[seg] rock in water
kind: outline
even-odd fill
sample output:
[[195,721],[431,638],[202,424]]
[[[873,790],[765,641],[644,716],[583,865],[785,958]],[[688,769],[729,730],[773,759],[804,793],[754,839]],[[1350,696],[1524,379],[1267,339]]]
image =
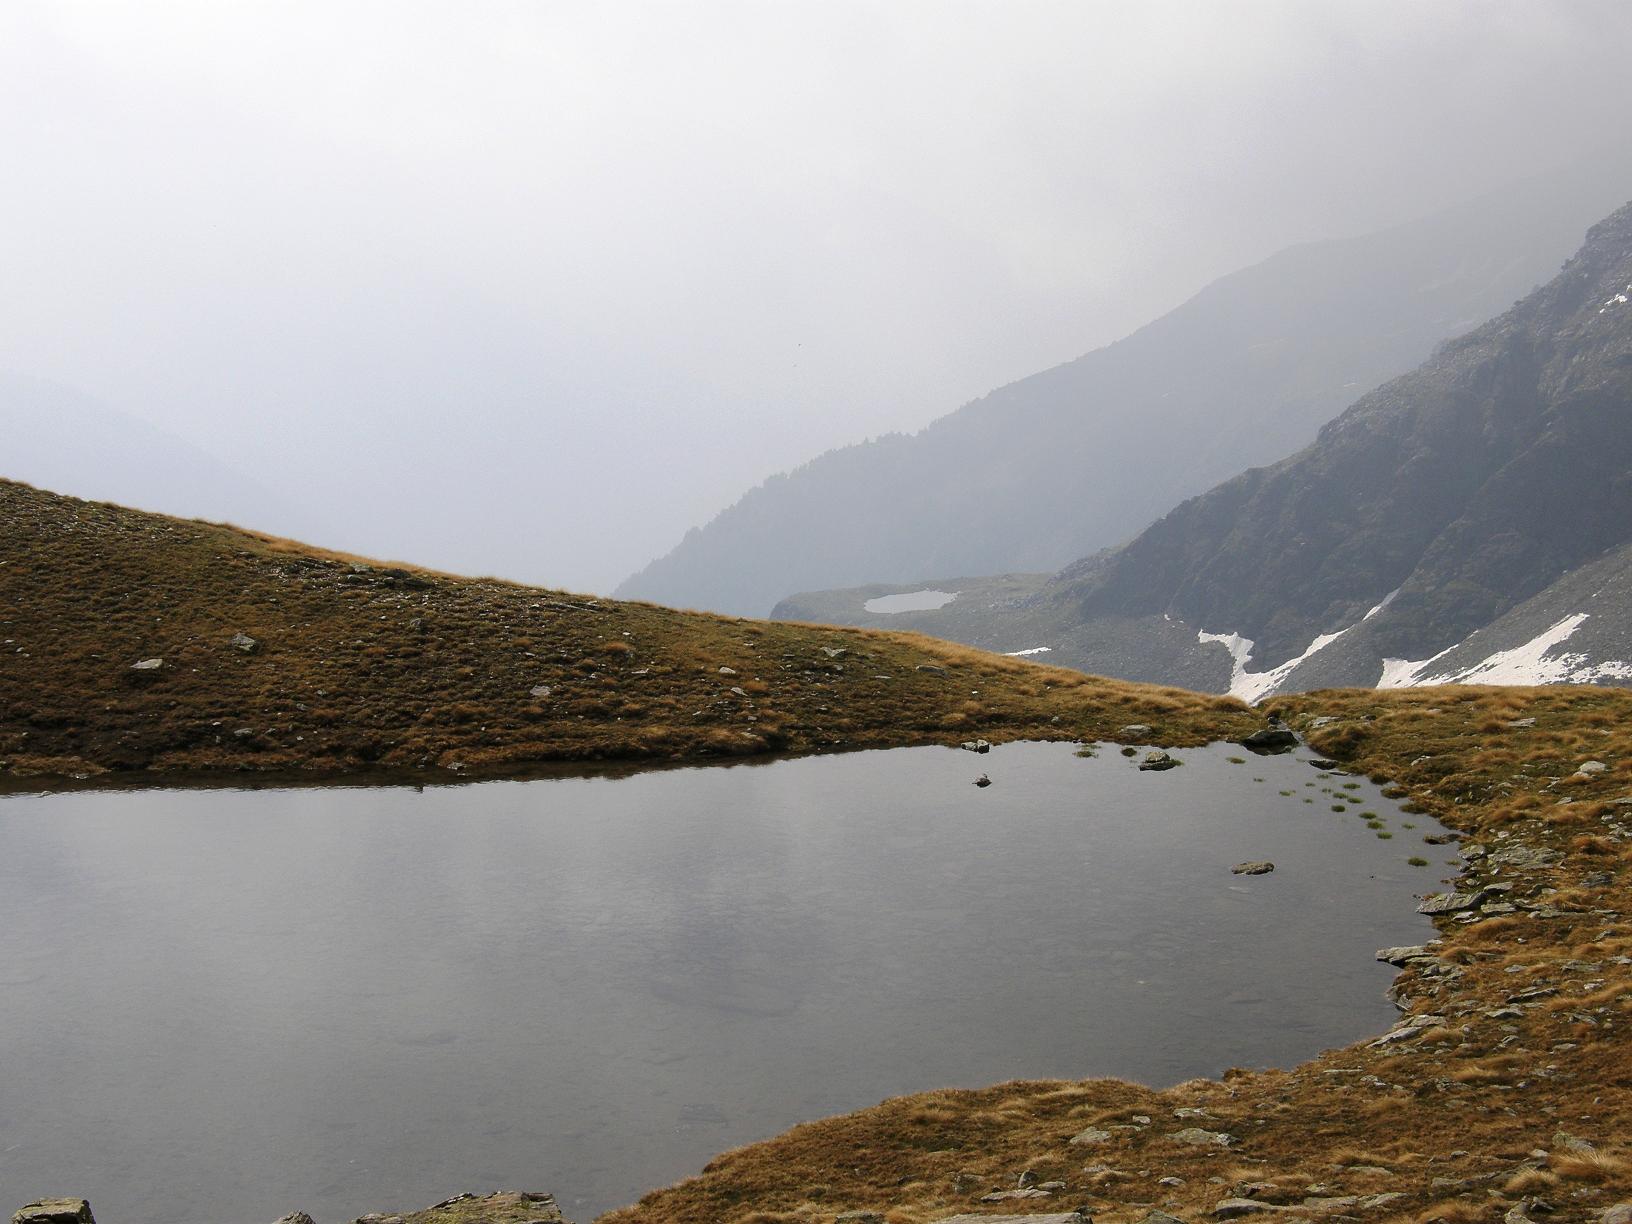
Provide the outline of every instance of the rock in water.
[[1153,750],[1147,754],[1137,767],[1141,771],[1165,771],[1176,767],[1182,763],[1163,750]]
[[979,754],[984,754],[989,752],[991,748],[991,744],[982,738],[970,741],[965,741],[959,746],[964,750],[973,752]]
[[305,1212],[297,1211],[280,1218],[273,1224],[315,1224],[314,1219]]
[[1287,728],[1272,726],[1257,730],[1237,742],[1242,746],[1258,754],[1270,754],[1288,751],[1297,745],[1296,735]]
[[983,773],[973,783],[976,787],[983,788],[990,786],[992,784],[990,779],[987,775]]
[[90,1205],[86,1199],[60,1198],[38,1200],[25,1206],[12,1215],[12,1224],[95,1224]]
[[1274,863],[1267,861],[1249,861],[1235,865],[1232,869],[1232,874],[1243,875],[1258,875],[1267,874],[1275,870]]

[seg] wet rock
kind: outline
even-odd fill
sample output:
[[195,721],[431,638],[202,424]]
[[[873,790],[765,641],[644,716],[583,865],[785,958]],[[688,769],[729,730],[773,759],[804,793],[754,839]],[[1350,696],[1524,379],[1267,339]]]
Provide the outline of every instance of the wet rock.
[[1309,761],[1310,765],[1318,770],[1327,771],[1338,769],[1338,762],[1325,758],[1314,758]]
[[983,773],[973,783],[976,787],[983,788],[988,787],[992,784],[991,779],[987,775]]
[[963,750],[973,752],[979,754],[987,754],[991,749],[991,744],[982,738],[970,741],[965,741],[959,745]]
[[86,1199],[62,1198],[37,1200],[16,1211],[12,1217],[12,1224],[95,1224],[90,1205]]
[[1490,896],[1492,889],[1480,889],[1475,891],[1432,894],[1424,898],[1417,908],[1417,912],[1426,915],[1436,915],[1460,912],[1473,909]]
[[1246,861],[1232,867],[1232,874],[1241,875],[1261,875],[1270,873],[1275,870],[1274,863],[1267,861]]
[[1229,1147],[1234,1145],[1237,1141],[1235,1137],[1227,1133],[1210,1131],[1195,1127],[1190,1127],[1171,1133],[1170,1138],[1178,1142],[1201,1146],[1212,1146]]
[[1402,946],[1379,949],[1374,956],[1376,960],[1400,967],[1412,961],[1422,959],[1433,959],[1433,954],[1427,945],[1417,945],[1415,946]]
[[1237,742],[1250,751],[1264,755],[1288,751],[1297,746],[1297,739],[1294,733],[1287,728],[1271,726],[1254,731]]
[[1146,754],[1138,766],[1139,771],[1165,771],[1179,766],[1181,762],[1163,750],[1154,750]]

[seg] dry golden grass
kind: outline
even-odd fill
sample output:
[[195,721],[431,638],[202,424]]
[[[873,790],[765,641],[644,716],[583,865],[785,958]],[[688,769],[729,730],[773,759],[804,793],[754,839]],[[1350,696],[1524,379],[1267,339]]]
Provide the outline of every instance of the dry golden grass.
[[[258,773],[326,778],[359,771],[410,770],[427,777],[513,772],[547,762],[674,760],[946,742],[967,738],[1114,738],[1127,722],[1149,722],[1164,743],[1191,744],[1250,730],[1262,721],[1233,699],[1103,680],[911,635],[752,621],[593,598],[372,562],[250,532],[67,498],[0,480],[0,780],[75,776],[117,779]],[[259,643],[251,654],[231,645],[240,631]],[[162,657],[156,672],[133,672],[133,662]]]

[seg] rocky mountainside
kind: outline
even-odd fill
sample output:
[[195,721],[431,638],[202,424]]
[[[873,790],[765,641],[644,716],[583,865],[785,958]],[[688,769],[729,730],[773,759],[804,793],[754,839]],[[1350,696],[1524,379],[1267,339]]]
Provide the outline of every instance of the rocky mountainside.
[[1360,398],[1302,451],[1280,463],[1248,471],[1179,506],[1125,546],[1089,557],[1004,599],[1000,580],[972,581],[942,609],[902,616],[830,615],[840,607],[862,607],[862,592],[821,594],[784,601],[777,613],[916,628],[1011,651],[1048,646],[1047,659],[1110,674],[1182,683],[1249,696],[1340,684],[1402,684],[1459,679],[1632,681],[1628,566],[1632,541],[1632,204],[1592,228],[1582,249],[1556,277],[1503,315],[1442,347],[1418,369]]
[[1098,548],[1121,543],[1179,501],[1242,469],[1290,454],[1360,393],[1416,366],[1441,342],[1504,309],[1554,272],[1588,224],[1632,193],[1632,167],[1595,161],[1403,227],[1362,237],[1297,246],[1210,285],[1187,303],[1119,342],[995,391],[910,436],[896,435],[830,452],[793,472],[771,478],[618,588],[618,596],[759,616],[791,592],[875,582],[904,582],[930,575],[1055,569]]

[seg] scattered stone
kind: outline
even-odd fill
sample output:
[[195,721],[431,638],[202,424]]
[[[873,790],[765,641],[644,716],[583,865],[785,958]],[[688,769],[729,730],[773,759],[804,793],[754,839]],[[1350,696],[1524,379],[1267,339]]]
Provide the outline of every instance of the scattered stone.
[[1022,1200],[1052,1197],[1049,1192],[1036,1188],[1019,1188],[1010,1190],[998,1191],[982,1195],[978,1201],[985,1203],[993,1203],[1014,1200]]
[[965,1214],[943,1218],[935,1224],[1093,1224],[1092,1217],[1081,1210],[1061,1213],[1014,1215]]
[[1163,750],[1153,750],[1147,754],[1137,767],[1141,771],[1165,771],[1179,766],[1181,762]]
[[552,686],[544,684],[540,684],[532,687],[529,691],[529,695],[538,699],[548,698],[552,694],[553,690]]
[[838,1214],[835,1219],[835,1224],[885,1224],[885,1217],[880,1213],[871,1211],[860,1210],[845,1212]]
[[1435,959],[1428,945],[1414,945],[1383,948],[1378,950],[1375,955],[1376,960],[1400,967],[1412,961],[1422,959]]
[[1455,832],[1432,835],[1425,836],[1423,840],[1427,844],[1436,846],[1450,844],[1460,840],[1460,835]]
[[1431,894],[1423,899],[1417,908],[1417,912],[1426,915],[1435,915],[1453,913],[1474,909],[1489,896],[1492,890],[1487,888],[1469,892],[1455,892],[1439,894]]
[[935,664],[920,664],[915,667],[915,671],[925,672],[943,676],[949,674],[948,670],[943,666]]
[[1272,1205],[1248,1198],[1231,1198],[1220,1201],[1211,1213],[1215,1219],[1228,1220],[1248,1215],[1274,1210]]
[[1527,717],[1508,721],[1506,725],[1510,728],[1519,729],[1533,727],[1536,723],[1536,717]]
[[12,1215],[12,1224],[95,1224],[90,1205],[86,1199],[60,1198],[38,1200],[25,1206]]
[[1171,1188],[1181,1187],[1187,1184],[1185,1179],[1174,1176],[1166,1176],[1159,1179],[1157,1184]]
[[981,788],[989,787],[992,783],[988,775],[983,773],[973,783],[976,787]]
[[259,644],[256,639],[240,631],[235,633],[228,642],[232,647],[243,653],[248,654],[254,653],[258,648]]
[[1069,1144],[1078,1146],[1097,1145],[1108,1141],[1113,1137],[1111,1132],[1097,1127],[1089,1127],[1071,1138]]
[[1578,766],[1577,773],[1591,776],[1608,772],[1609,766],[1602,761],[1594,760],[1589,760]]
[[1261,875],[1270,873],[1275,870],[1274,863],[1267,861],[1247,861],[1235,865],[1232,869],[1232,874],[1241,875]]
[[1339,721],[1339,717],[1326,715],[1327,716],[1318,716],[1311,721],[1310,725],[1312,729],[1318,729],[1332,724]]
[[1358,1204],[1362,1209],[1373,1210],[1390,1206],[1405,1199],[1407,1195],[1403,1192],[1387,1192],[1363,1197]]
[[1123,726],[1120,730],[1121,735],[1134,736],[1149,734],[1152,730],[1151,726],[1144,724],[1130,724]]
[[297,1211],[279,1218],[274,1224],[315,1224],[313,1218],[305,1212]]
[[738,674],[736,670],[727,666],[722,666],[718,668],[718,674],[725,676],[734,676]]
[[1284,752],[1296,747],[1298,741],[1294,733],[1285,727],[1270,726],[1255,731],[1236,742],[1250,751],[1263,755]]
[[964,750],[980,754],[987,754],[991,749],[992,745],[987,741],[983,739],[975,739],[977,740],[965,741],[959,745]]
[[836,659],[848,653],[845,648],[824,647],[820,647],[821,652],[829,659]]
[[157,671],[163,667],[163,657],[154,657],[140,660],[132,664],[131,670],[141,672]]
[[1171,1134],[1170,1138],[1178,1142],[1202,1146],[1207,1145],[1225,1147],[1233,1146],[1238,1140],[1228,1133],[1211,1131],[1191,1126]]
[[[1160,1210],[1152,1210],[1141,1220],[1139,1224],[1185,1224],[1179,1218]],[[1181,1179],[1171,1178],[1163,1178],[1157,1183],[1165,1185],[1176,1182],[1180,1185],[1184,1184]]]
[[1555,1150],[1584,1154],[1592,1154],[1597,1150],[1592,1143],[1563,1131],[1557,1131],[1553,1137],[1552,1145]]

